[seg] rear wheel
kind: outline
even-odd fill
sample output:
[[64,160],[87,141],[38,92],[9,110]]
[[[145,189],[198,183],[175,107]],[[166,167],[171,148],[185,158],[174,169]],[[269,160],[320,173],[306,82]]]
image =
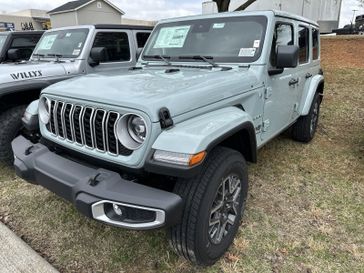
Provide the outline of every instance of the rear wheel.
[[170,228],[170,243],[175,252],[193,263],[201,265],[212,265],[224,254],[232,243],[238,230],[243,212],[248,190],[248,179],[246,163],[242,155],[235,151],[227,148],[219,147],[212,151],[207,160],[203,171],[198,177],[187,180],[181,180],[177,182],[174,192],[178,194],[184,199],[185,203],[182,219],[180,224]]
[[320,105],[321,101],[319,92],[318,94],[317,92],[314,98],[308,115],[300,117],[294,125],[293,124],[292,131],[292,137],[294,140],[306,143],[310,142],[314,137],[316,132],[319,118],[320,110]]
[[20,134],[23,127],[21,119],[25,111],[26,107],[25,104],[21,106],[17,106],[9,109],[0,115],[0,162],[10,166],[13,164],[14,160],[13,152],[12,150],[11,143],[14,138]]

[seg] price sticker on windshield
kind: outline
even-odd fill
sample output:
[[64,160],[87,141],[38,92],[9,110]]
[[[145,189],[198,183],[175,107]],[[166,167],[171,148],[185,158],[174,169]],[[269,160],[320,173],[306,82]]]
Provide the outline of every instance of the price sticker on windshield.
[[50,50],[52,47],[57,37],[57,34],[53,35],[48,35],[43,38],[40,44],[39,49],[40,50]]
[[162,28],[159,33],[158,37],[155,43],[154,48],[181,48],[183,47],[185,42],[191,26],[180,26],[178,27],[170,27]]
[[239,52],[239,57],[254,57],[256,53],[257,49],[258,48],[241,48]]

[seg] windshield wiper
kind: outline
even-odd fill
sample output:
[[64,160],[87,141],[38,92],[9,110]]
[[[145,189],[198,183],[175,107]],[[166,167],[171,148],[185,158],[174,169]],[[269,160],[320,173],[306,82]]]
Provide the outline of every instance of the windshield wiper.
[[49,54],[45,55],[48,57],[52,57],[56,58],[56,61],[54,62],[58,62],[57,63],[61,61],[58,59],[63,57],[63,55],[61,54],[55,54],[51,53],[53,54]]
[[208,63],[213,67],[221,67],[213,61],[213,57],[211,56],[207,56],[197,55],[195,56],[180,56],[177,58],[181,59],[198,60],[202,60]]
[[229,67],[223,67],[217,64],[212,60],[215,59],[211,56],[208,56],[196,55],[194,56],[180,56],[177,58],[184,60],[182,59],[197,60],[203,60],[203,61],[208,63],[214,68],[220,68],[224,70],[230,70],[233,68]]
[[156,55],[145,55],[142,57],[149,59],[158,59],[164,61],[167,65],[171,66],[172,65],[170,61],[167,59],[171,59],[171,57],[170,56]]
[[34,53],[32,56],[34,57],[38,57],[38,60],[39,62],[41,57],[42,58],[46,56],[43,54]]

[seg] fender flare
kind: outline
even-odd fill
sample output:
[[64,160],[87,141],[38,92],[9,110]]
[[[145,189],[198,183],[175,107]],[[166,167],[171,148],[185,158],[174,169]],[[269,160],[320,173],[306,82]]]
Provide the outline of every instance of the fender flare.
[[[233,106],[222,109],[216,110],[180,123],[168,130],[163,131],[158,137],[152,146],[152,150],[160,150],[179,153],[192,154],[196,154],[202,151],[210,151],[219,144],[242,131],[249,137],[249,142],[246,147],[242,147],[243,150],[249,151],[250,155],[246,160],[256,163],[257,155],[256,134],[251,116],[239,108]],[[243,138],[238,137],[239,140],[243,140]]]
[[315,75],[311,80],[308,85],[305,89],[303,93],[300,105],[298,112],[299,112],[301,116],[305,116],[308,115],[311,107],[312,102],[316,93],[317,93],[319,86],[324,84],[324,77],[321,75]]

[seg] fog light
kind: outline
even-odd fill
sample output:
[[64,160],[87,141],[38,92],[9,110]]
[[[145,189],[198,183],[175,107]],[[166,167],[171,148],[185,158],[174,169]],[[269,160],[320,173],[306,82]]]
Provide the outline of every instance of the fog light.
[[122,209],[117,205],[115,204],[113,204],[113,209],[116,215],[121,216],[123,215]]

